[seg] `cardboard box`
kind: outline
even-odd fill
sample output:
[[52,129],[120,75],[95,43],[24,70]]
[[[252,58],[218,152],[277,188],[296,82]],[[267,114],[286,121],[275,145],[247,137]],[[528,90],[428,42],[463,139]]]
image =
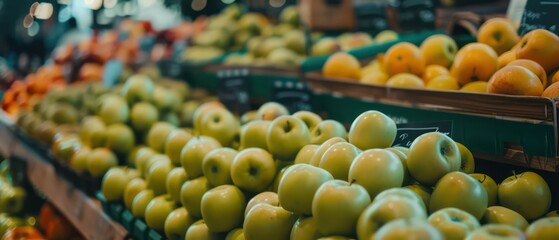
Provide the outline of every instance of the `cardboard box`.
[[347,31],[351,31],[355,29],[355,18],[352,0],[299,0],[298,5],[302,20],[309,28],[313,30],[334,31],[338,31],[342,30]]

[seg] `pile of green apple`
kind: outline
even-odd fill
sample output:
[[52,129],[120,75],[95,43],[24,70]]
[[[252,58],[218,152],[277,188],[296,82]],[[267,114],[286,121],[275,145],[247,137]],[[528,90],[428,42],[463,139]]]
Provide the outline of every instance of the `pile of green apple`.
[[548,213],[551,202],[551,192],[545,180],[534,172],[525,172],[511,176],[498,185],[487,175],[474,173],[475,165],[472,154],[467,148],[441,133],[427,133],[415,139],[409,148],[392,147],[396,136],[396,123],[379,111],[367,111],[358,116],[347,131],[341,123],[333,120],[324,120],[313,112],[302,111],[290,114],[283,105],[271,102],[238,118],[218,102],[207,102],[198,107],[192,116],[193,130],[184,130],[163,122],[154,123],[149,130],[147,145],[137,148],[129,155],[129,168],[113,167],[104,176],[101,190],[108,201],[123,202],[134,216],[145,220],[150,228],[162,232],[170,239],[442,239],[556,239],[559,233],[559,220],[555,211]]
[[24,206],[26,195],[25,189],[13,185],[11,179],[9,172],[9,162],[3,159],[0,163],[0,236],[2,236],[11,229],[22,226],[30,226],[34,225],[35,219],[34,217],[22,217],[25,209]]

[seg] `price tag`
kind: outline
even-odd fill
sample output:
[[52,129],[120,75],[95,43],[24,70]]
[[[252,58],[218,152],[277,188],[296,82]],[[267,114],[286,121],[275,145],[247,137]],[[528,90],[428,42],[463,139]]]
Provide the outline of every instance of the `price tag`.
[[248,79],[249,75],[249,70],[246,68],[239,68],[235,69],[230,69],[219,71],[217,74],[219,80],[218,89],[218,96],[221,102],[231,111],[240,115],[250,110],[249,85]]
[[416,31],[434,29],[435,27],[436,14],[435,11],[435,5],[433,0],[389,0],[388,2],[389,6],[393,8],[396,19],[397,26],[400,31]]
[[105,64],[104,68],[103,77],[103,82],[104,86],[109,87],[111,87],[117,84],[119,80],[121,72],[122,72],[124,67],[122,62],[119,60],[112,59],[114,60],[110,60]]
[[353,6],[356,19],[356,27],[357,31],[366,32],[372,34],[376,34],[380,32],[389,28],[389,24],[387,19],[386,6],[386,2],[383,0],[354,0]]
[[524,11],[522,15],[521,22],[519,28],[519,34],[523,35],[532,30],[537,29],[546,29],[559,35],[559,19],[557,15],[559,11],[559,0],[530,0],[526,2]]
[[397,124],[397,133],[395,141],[393,146],[397,146],[410,147],[412,142],[418,137],[426,133],[433,132],[439,132],[444,134],[452,138],[452,121],[439,121],[437,122],[420,122],[401,124]]
[[311,103],[312,93],[308,87],[304,83],[300,82],[295,83],[293,82],[289,82],[275,81],[274,86],[273,93],[273,97],[274,101],[279,103],[285,106],[292,113],[303,110],[308,111],[312,111]]

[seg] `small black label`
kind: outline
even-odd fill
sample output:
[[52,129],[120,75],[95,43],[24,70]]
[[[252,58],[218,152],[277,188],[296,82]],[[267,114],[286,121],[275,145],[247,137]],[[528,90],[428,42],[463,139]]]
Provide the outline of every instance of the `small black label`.
[[249,77],[250,74],[248,68],[239,68],[235,69],[230,69],[219,71],[217,74],[219,80],[218,91],[218,96],[221,102],[231,111],[240,115],[250,110]]
[[312,97],[312,93],[310,89],[302,82],[290,82],[274,81],[273,97],[274,101],[279,103],[283,105],[292,113],[303,110],[308,111],[312,111],[311,102]]
[[452,129],[453,121],[438,121],[436,122],[418,122],[401,124],[397,124],[397,135],[393,145],[394,146],[410,147],[413,141],[420,136],[426,133],[433,132],[439,132],[448,136],[452,138]]
[[522,16],[521,21],[519,28],[519,34],[523,35],[533,30],[538,29],[545,29],[555,33],[555,34],[559,34],[559,20],[557,16],[557,12],[559,12],[559,0],[529,0],[526,4],[524,12]]
[[397,20],[400,31],[410,31],[429,30],[435,28],[436,15],[435,10],[435,5],[433,0],[389,0],[389,5],[395,8]]
[[375,2],[360,0],[354,0],[354,11],[356,19],[356,27],[357,31],[366,32],[374,35],[380,32],[389,28],[389,23],[387,19],[386,6],[385,1],[373,1]]

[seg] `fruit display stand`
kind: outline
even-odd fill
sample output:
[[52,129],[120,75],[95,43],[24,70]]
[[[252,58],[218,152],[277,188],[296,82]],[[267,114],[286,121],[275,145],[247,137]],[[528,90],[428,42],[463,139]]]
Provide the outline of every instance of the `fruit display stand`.
[[78,190],[71,181],[65,178],[58,171],[49,161],[49,156],[43,151],[37,148],[37,145],[24,139],[19,133],[12,120],[11,121],[2,110],[0,113],[0,142],[2,154],[6,157],[22,161],[22,165],[26,166],[26,174],[31,184],[49,200],[78,230],[86,239],[125,239],[129,233],[121,226],[113,221],[96,203],[83,192]]

